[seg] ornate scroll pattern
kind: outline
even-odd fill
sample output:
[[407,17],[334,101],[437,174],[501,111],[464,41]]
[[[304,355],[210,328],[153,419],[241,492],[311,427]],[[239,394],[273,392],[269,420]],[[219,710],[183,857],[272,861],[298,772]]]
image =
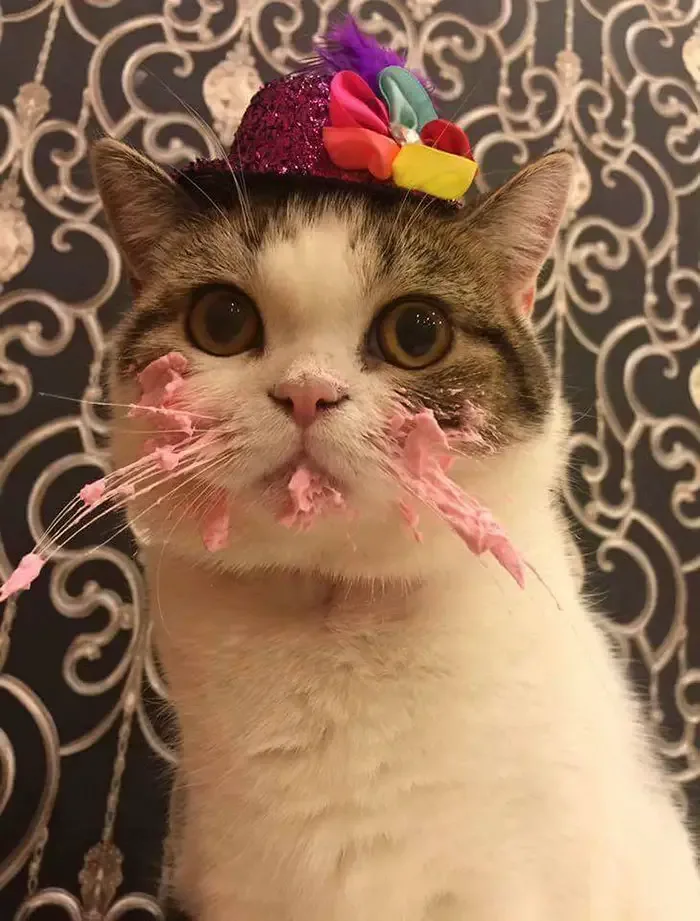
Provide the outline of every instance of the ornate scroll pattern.
[[[482,189],[499,182],[533,156],[562,144],[577,154],[577,178],[565,227],[540,290],[537,323],[551,345],[559,384],[572,400],[576,420],[565,499],[587,556],[586,579],[609,613],[610,628],[648,692],[650,716],[662,730],[661,748],[682,797],[697,796],[700,773],[700,629],[691,616],[700,596],[700,231],[700,0],[493,0],[468,15],[461,0],[355,0],[348,5],[370,30],[410,53],[411,63],[428,71],[450,116],[469,131],[481,169]],[[1,0],[0,19],[0,573],[4,576],[74,489],[86,467],[107,467],[100,370],[107,350],[106,336],[125,302],[118,254],[103,228],[85,157],[89,139],[105,132],[130,141],[164,164],[174,164],[229,143],[247,102],[262,80],[292,69],[308,56],[311,40],[348,4],[330,0],[164,0],[131,4],[122,0]],[[49,904],[68,919],[160,918],[156,852],[144,854],[131,824],[119,835],[132,801],[158,781],[159,770],[145,760],[145,750],[165,765],[175,757],[156,714],[166,695],[150,646],[143,585],[131,544],[115,519],[106,530],[88,529],[32,593],[5,605],[0,626],[0,885],[4,916],[27,919]],[[76,801],[74,773],[95,754],[100,795]],[[60,862],[72,813],[87,825],[73,872]],[[161,821],[156,804],[148,823]]]

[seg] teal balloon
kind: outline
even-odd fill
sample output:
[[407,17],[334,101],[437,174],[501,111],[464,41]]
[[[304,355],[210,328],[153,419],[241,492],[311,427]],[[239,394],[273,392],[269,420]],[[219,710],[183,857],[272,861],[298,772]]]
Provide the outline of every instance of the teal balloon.
[[420,132],[424,125],[438,117],[428,94],[418,79],[409,71],[401,67],[393,65],[385,68],[379,74],[378,81],[380,92],[387,105],[392,123],[398,123],[407,128]]

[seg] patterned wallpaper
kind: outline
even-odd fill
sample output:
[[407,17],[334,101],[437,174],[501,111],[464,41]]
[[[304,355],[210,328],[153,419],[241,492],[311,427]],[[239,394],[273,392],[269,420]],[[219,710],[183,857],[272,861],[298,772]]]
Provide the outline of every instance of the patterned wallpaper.
[[[348,5],[370,31],[401,49],[433,79],[446,114],[468,130],[481,166],[480,187],[497,185],[530,158],[560,144],[574,149],[579,162],[567,220],[540,286],[537,323],[551,350],[557,380],[574,407],[575,431],[570,440],[570,476],[563,496],[579,539],[582,577],[628,659],[680,796],[692,810],[700,784],[700,605],[700,0],[355,0]],[[247,101],[262,81],[296,67],[309,53],[312,39],[349,4],[319,0],[0,0],[0,575],[6,575],[85,478],[109,467],[101,372],[110,329],[127,304],[118,255],[105,230],[86,160],[88,141],[105,133],[129,140],[164,164],[176,164],[229,142]],[[166,768],[176,757],[165,711],[167,693],[152,652],[136,536],[126,534],[118,517],[109,515],[80,532],[32,592],[0,609],[0,918],[158,919],[163,818],[168,794]]]

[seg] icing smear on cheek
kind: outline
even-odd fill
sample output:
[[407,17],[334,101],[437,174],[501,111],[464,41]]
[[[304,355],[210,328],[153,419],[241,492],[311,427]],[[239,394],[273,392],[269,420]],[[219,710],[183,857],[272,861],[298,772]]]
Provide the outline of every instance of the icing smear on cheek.
[[[465,493],[448,475],[453,459],[447,436],[438,424],[432,411],[424,410],[416,414],[402,413],[394,417],[390,427],[397,445],[390,462],[392,472],[408,494],[414,497],[442,518],[464,542],[472,553],[479,555],[490,552],[515,580],[520,587],[524,587],[524,562],[503,530],[486,507]],[[400,502],[400,513],[418,541],[422,539],[419,529],[419,514],[407,500]]]
[[[145,456],[153,460],[165,472],[172,472],[179,465],[182,445],[193,435],[195,421],[191,413],[182,407],[186,383],[183,376],[188,368],[187,358],[178,353],[170,353],[150,363],[141,373],[138,378],[142,391],[140,402],[130,407],[129,416],[149,419],[163,431],[144,444]],[[221,489],[208,501],[200,520],[200,534],[205,548],[210,552],[217,552],[228,545],[230,521],[229,502],[226,491]]]
[[[152,361],[138,376],[138,381],[141,388],[141,397],[138,403],[130,406],[128,416],[135,418],[144,418],[153,424],[154,428],[163,430],[155,437],[146,442],[145,449],[148,453],[155,453],[158,448],[170,447],[193,434],[194,428],[193,414],[183,407],[185,382],[184,375],[188,368],[187,359],[179,353],[173,352]],[[163,469],[169,469],[163,464]]]

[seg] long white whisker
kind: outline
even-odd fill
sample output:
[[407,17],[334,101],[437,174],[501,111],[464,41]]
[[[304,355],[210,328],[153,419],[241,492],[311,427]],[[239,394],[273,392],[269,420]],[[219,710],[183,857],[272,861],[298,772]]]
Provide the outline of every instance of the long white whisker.
[[[119,498],[115,496],[106,497],[99,502],[106,507],[99,514],[94,515],[94,506],[86,506],[70,521],[61,528],[58,534],[50,536],[49,540],[54,546],[59,541],[64,544],[69,540],[73,540],[88,527],[110,513],[116,507],[125,504],[127,497]],[[157,487],[178,477],[186,476],[193,471],[200,469],[213,459],[210,456],[193,460],[183,471],[182,465],[163,476],[164,471],[155,461],[151,461],[152,467],[140,473],[135,482],[154,479],[156,481],[147,483],[127,498],[131,501],[150,492]],[[206,446],[213,446],[208,440],[204,445],[189,446],[199,449]],[[78,530],[66,537],[68,531],[80,524]],[[86,518],[91,519],[84,524],[81,524]]]
[[[186,481],[177,485],[167,493],[157,499],[146,508],[142,510],[103,542],[91,548],[85,552],[85,556],[88,557],[108,544],[121,534],[131,529],[133,524],[139,520],[153,509],[173,496],[184,487],[192,483],[197,478],[194,475],[189,477]],[[216,462],[229,459],[219,455],[218,457],[209,459],[211,465],[203,471],[199,468],[195,473],[210,472],[216,468]],[[102,514],[106,514],[114,509],[108,509]]]
[[403,210],[412,194],[412,190],[407,189],[403,196],[390,231],[390,240],[394,241],[397,239],[400,228],[400,220]]
[[[161,469],[156,465],[154,457],[146,456],[124,467],[117,469],[104,477],[105,491],[109,489],[117,489],[121,486],[134,485],[147,476],[151,475]],[[37,547],[37,551],[41,552],[42,547],[59,539],[66,529],[71,527],[89,513],[92,507],[86,507],[78,495],[70,501],[68,505],[46,529]],[[69,522],[64,522],[58,532],[54,534],[54,529],[69,508],[76,513]]]
[[163,612],[161,597],[161,572],[165,551],[175,531],[189,513],[195,514],[197,510],[195,507],[201,498],[201,497],[186,505],[184,511],[177,520],[161,545],[158,561],[156,568],[155,583],[155,605],[164,630],[169,635],[170,633]]
[[254,235],[254,223],[249,199],[241,162],[240,150],[234,138],[233,145],[237,151],[240,169],[240,182],[228,157],[226,160],[233,180],[236,187],[242,211],[244,222],[251,237]]
[[[159,82],[167,92],[171,94],[188,113],[195,119],[214,146],[219,151],[220,159],[227,164],[233,180],[241,207],[243,219],[248,231],[252,236],[254,228],[250,207],[246,192],[241,186],[239,179],[230,163],[229,156],[221,141],[212,129],[206,123],[198,112],[172,89],[168,84],[144,66],[144,71]],[[227,215],[223,211],[197,183],[195,179],[179,171],[179,175],[187,180],[205,196],[221,216],[227,219]],[[241,177],[244,184],[245,179]]]
[[44,530],[37,545],[37,552],[41,552],[40,549],[49,534],[60,526],[62,527],[65,522],[66,517],[73,515],[78,509],[78,507],[82,507],[82,503],[79,496],[74,496],[51,521]]
[[[95,506],[82,504],[70,520],[64,523],[57,533],[51,534],[46,533],[38,545],[35,552],[44,557],[74,539],[88,527],[113,511],[120,503],[106,500],[101,500],[99,504],[105,507],[95,515]],[[138,482],[147,475],[153,475],[161,470],[153,461],[152,467],[134,482]],[[72,531],[79,525],[78,531]]]
[[212,206],[224,220],[228,220],[228,217],[222,207],[217,203],[211,197],[196,181],[192,176],[180,169],[174,167],[174,170],[182,180],[186,181],[208,200]]
[[[111,408],[120,408],[131,409],[136,404],[129,404],[91,400],[46,392],[37,392],[37,396],[75,403],[85,403],[89,405],[110,407]],[[203,419],[211,421],[218,421],[216,417],[182,409],[177,411],[197,419]],[[154,406],[155,407],[148,407],[149,411],[165,414],[173,410]]]
[[213,146],[219,150],[222,158],[226,158],[226,152],[221,141],[216,134],[197,111],[171,87],[162,79],[147,67],[142,65],[143,71],[158,82],[198,123],[213,144]]

